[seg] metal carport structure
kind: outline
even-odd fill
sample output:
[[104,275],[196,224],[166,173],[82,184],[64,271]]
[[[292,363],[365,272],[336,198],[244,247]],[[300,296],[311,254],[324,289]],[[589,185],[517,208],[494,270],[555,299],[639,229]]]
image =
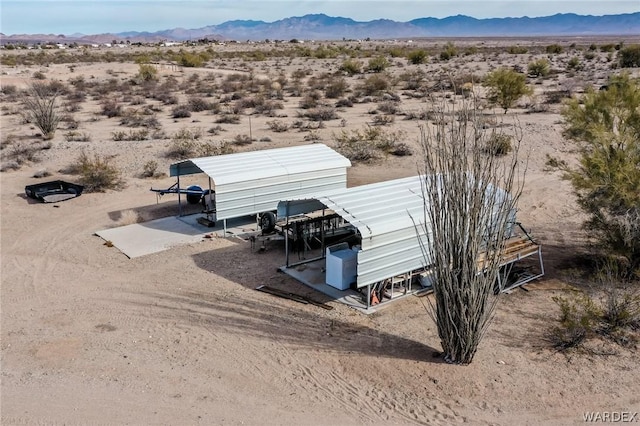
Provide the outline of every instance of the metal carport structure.
[[170,166],[170,176],[177,177],[177,189],[168,192],[178,192],[180,211],[182,215],[181,196],[186,190],[180,188],[180,176],[203,173],[208,176],[208,192],[213,195],[208,213],[214,213],[214,220],[224,220],[226,229],[226,219],[263,213],[276,210],[278,202],[283,199],[312,197],[333,191],[346,188],[347,174],[346,170],[352,163],[345,157],[322,143],[299,146],[264,150],[190,159],[175,163]]
[[[357,254],[357,272],[355,285],[357,289],[366,289],[367,308],[370,307],[372,285],[400,276],[411,276],[425,272],[428,267],[425,260],[425,248],[429,246],[427,233],[431,228],[425,222],[423,190],[425,175],[405,178],[345,189],[304,200],[285,200],[278,204],[278,215],[282,228],[286,228],[289,220],[316,211],[322,211],[322,215],[339,216],[351,226],[355,227],[360,237],[360,249]],[[542,268],[542,260],[539,247],[536,243],[533,252],[529,244],[526,255],[539,254]],[[522,258],[516,253],[509,259],[511,263]],[[285,271],[290,266],[287,255],[287,264],[283,267]],[[325,257],[324,246],[321,257]],[[308,259],[308,263],[319,259]],[[515,211],[512,217],[515,223]],[[506,196],[506,192],[499,190]]]

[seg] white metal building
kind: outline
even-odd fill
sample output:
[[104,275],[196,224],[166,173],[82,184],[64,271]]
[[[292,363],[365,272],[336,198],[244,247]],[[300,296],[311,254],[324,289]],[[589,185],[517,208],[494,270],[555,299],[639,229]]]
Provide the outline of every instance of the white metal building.
[[[367,307],[369,307],[371,286],[393,277],[405,275],[418,271],[424,271],[426,267],[424,248],[428,246],[426,232],[430,231],[429,226],[425,226],[423,187],[424,175],[411,177],[345,189],[315,197],[311,200],[296,200],[282,201],[278,206],[278,217],[283,218],[282,223],[310,212],[322,210],[324,214],[338,215],[346,222],[357,229],[360,240],[360,249],[357,253],[357,270],[355,287],[359,289],[368,288]],[[536,244],[525,255],[540,253]],[[515,256],[520,259],[522,252]],[[287,264],[285,268],[295,265]]]
[[312,144],[301,146],[273,149],[191,159],[172,164],[170,168],[170,176],[177,176],[177,192],[179,196],[185,191],[180,189],[180,176],[202,173],[208,175],[209,185],[208,189],[215,195],[211,211],[215,214],[215,220],[222,220],[276,210],[278,202],[283,199],[312,197],[328,192],[346,188],[347,173],[346,169],[351,166],[350,160],[323,144]]

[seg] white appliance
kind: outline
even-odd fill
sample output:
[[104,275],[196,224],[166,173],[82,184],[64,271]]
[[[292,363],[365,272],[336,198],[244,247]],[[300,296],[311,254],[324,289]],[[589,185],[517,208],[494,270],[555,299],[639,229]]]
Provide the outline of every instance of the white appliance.
[[326,263],[325,267],[326,273],[326,284],[338,289],[343,290],[349,289],[351,284],[356,281],[357,273],[357,251],[351,250],[347,243],[340,243],[326,248]]

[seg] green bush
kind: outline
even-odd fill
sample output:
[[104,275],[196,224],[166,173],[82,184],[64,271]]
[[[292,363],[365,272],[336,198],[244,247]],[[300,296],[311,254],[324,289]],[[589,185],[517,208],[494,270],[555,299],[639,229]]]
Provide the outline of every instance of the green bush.
[[563,52],[563,47],[558,44],[553,44],[546,46],[546,49],[545,49],[548,54],[558,54]]
[[157,81],[157,69],[153,65],[147,64],[139,64],[139,68],[138,75],[139,79],[145,82],[153,81]]
[[551,328],[548,336],[551,343],[557,350],[567,350],[573,348],[581,348],[587,339],[592,339],[600,336],[624,346],[632,346],[637,342],[638,338],[636,331],[640,328],[640,296],[637,289],[620,287],[618,283],[606,283],[599,297],[589,295],[583,292],[576,291],[568,297],[553,297],[554,302],[559,306],[560,310],[559,324]]
[[362,63],[359,61],[352,59],[346,59],[341,65],[339,69],[344,72],[350,75],[353,75],[358,74],[362,72]]
[[516,101],[525,95],[529,95],[533,92],[526,84],[526,79],[525,75],[508,68],[500,68],[488,74],[485,78],[483,83],[488,89],[488,96],[489,100],[492,104],[496,104],[503,108],[505,113],[511,108]]
[[390,64],[386,57],[382,56],[379,56],[372,58],[369,60],[367,68],[369,72],[379,73],[385,70]]
[[618,53],[621,68],[627,68],[640,67],[640,44],[636,45],[633,45],[622,48]]
[[451,42],[448,42],[445,46],[443,50],[440,54],[440,59],[445,61],[448,60],[457,55],[458,51],[457,47]]
[[550,70],[550,65],[549,60],[545,58],[542,58],[537,60],[533,61],[528,64],[528,74],[533,77],[543,77],[548,75]]
[[382,75],[372,75],[365,79],[364,81],[358,88],[361,93],[366,96],[369,96],[381,93],[389,89],[391,84],[389,80],[386,76]]
[[410,62],[415,65],[421,64],[425,62],[428,56],[427,52],[423,49],[419,49],[409,52],[409,53],[407,57]]
[[582,99],[571,99],[562,112],[565,122],[564,136],[579,142],[579,165],[574,168],[565,168],[565,178],[571,181],[580,206],[590,217],[585,226],[609,253],[626,258],[632,271],[640,266],[640,137],[640,82],[625,74],[611,77],[606,90],[588,89]]

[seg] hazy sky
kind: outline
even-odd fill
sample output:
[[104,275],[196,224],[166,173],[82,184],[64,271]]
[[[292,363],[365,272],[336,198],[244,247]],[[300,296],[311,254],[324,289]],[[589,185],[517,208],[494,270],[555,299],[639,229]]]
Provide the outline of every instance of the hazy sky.
[[91,34],[131,31],[156,31],[179,27],[191,29],[222,23],[229,20],[258,20],[272,22],[283,18],[315,13],[351,18],[358,21],[366,21],[383,18],[401,21],[424,17],[440,18],[460,14],[481,18],[497,17],[546,16],[558,13],[574,13],[586,15],[601,15],[640,12],[640,1],[576,0],[551,1],[525,0],[503,1],[461,0],[442,1],[424,0],[402,1],[364,0],[329,0],[323,1],[305,0],[289,1],[267,0],[200,0],[196,1],[152,0],[0,0],[1,31],[5,34],[35,33],[72,34],[76,33]]

